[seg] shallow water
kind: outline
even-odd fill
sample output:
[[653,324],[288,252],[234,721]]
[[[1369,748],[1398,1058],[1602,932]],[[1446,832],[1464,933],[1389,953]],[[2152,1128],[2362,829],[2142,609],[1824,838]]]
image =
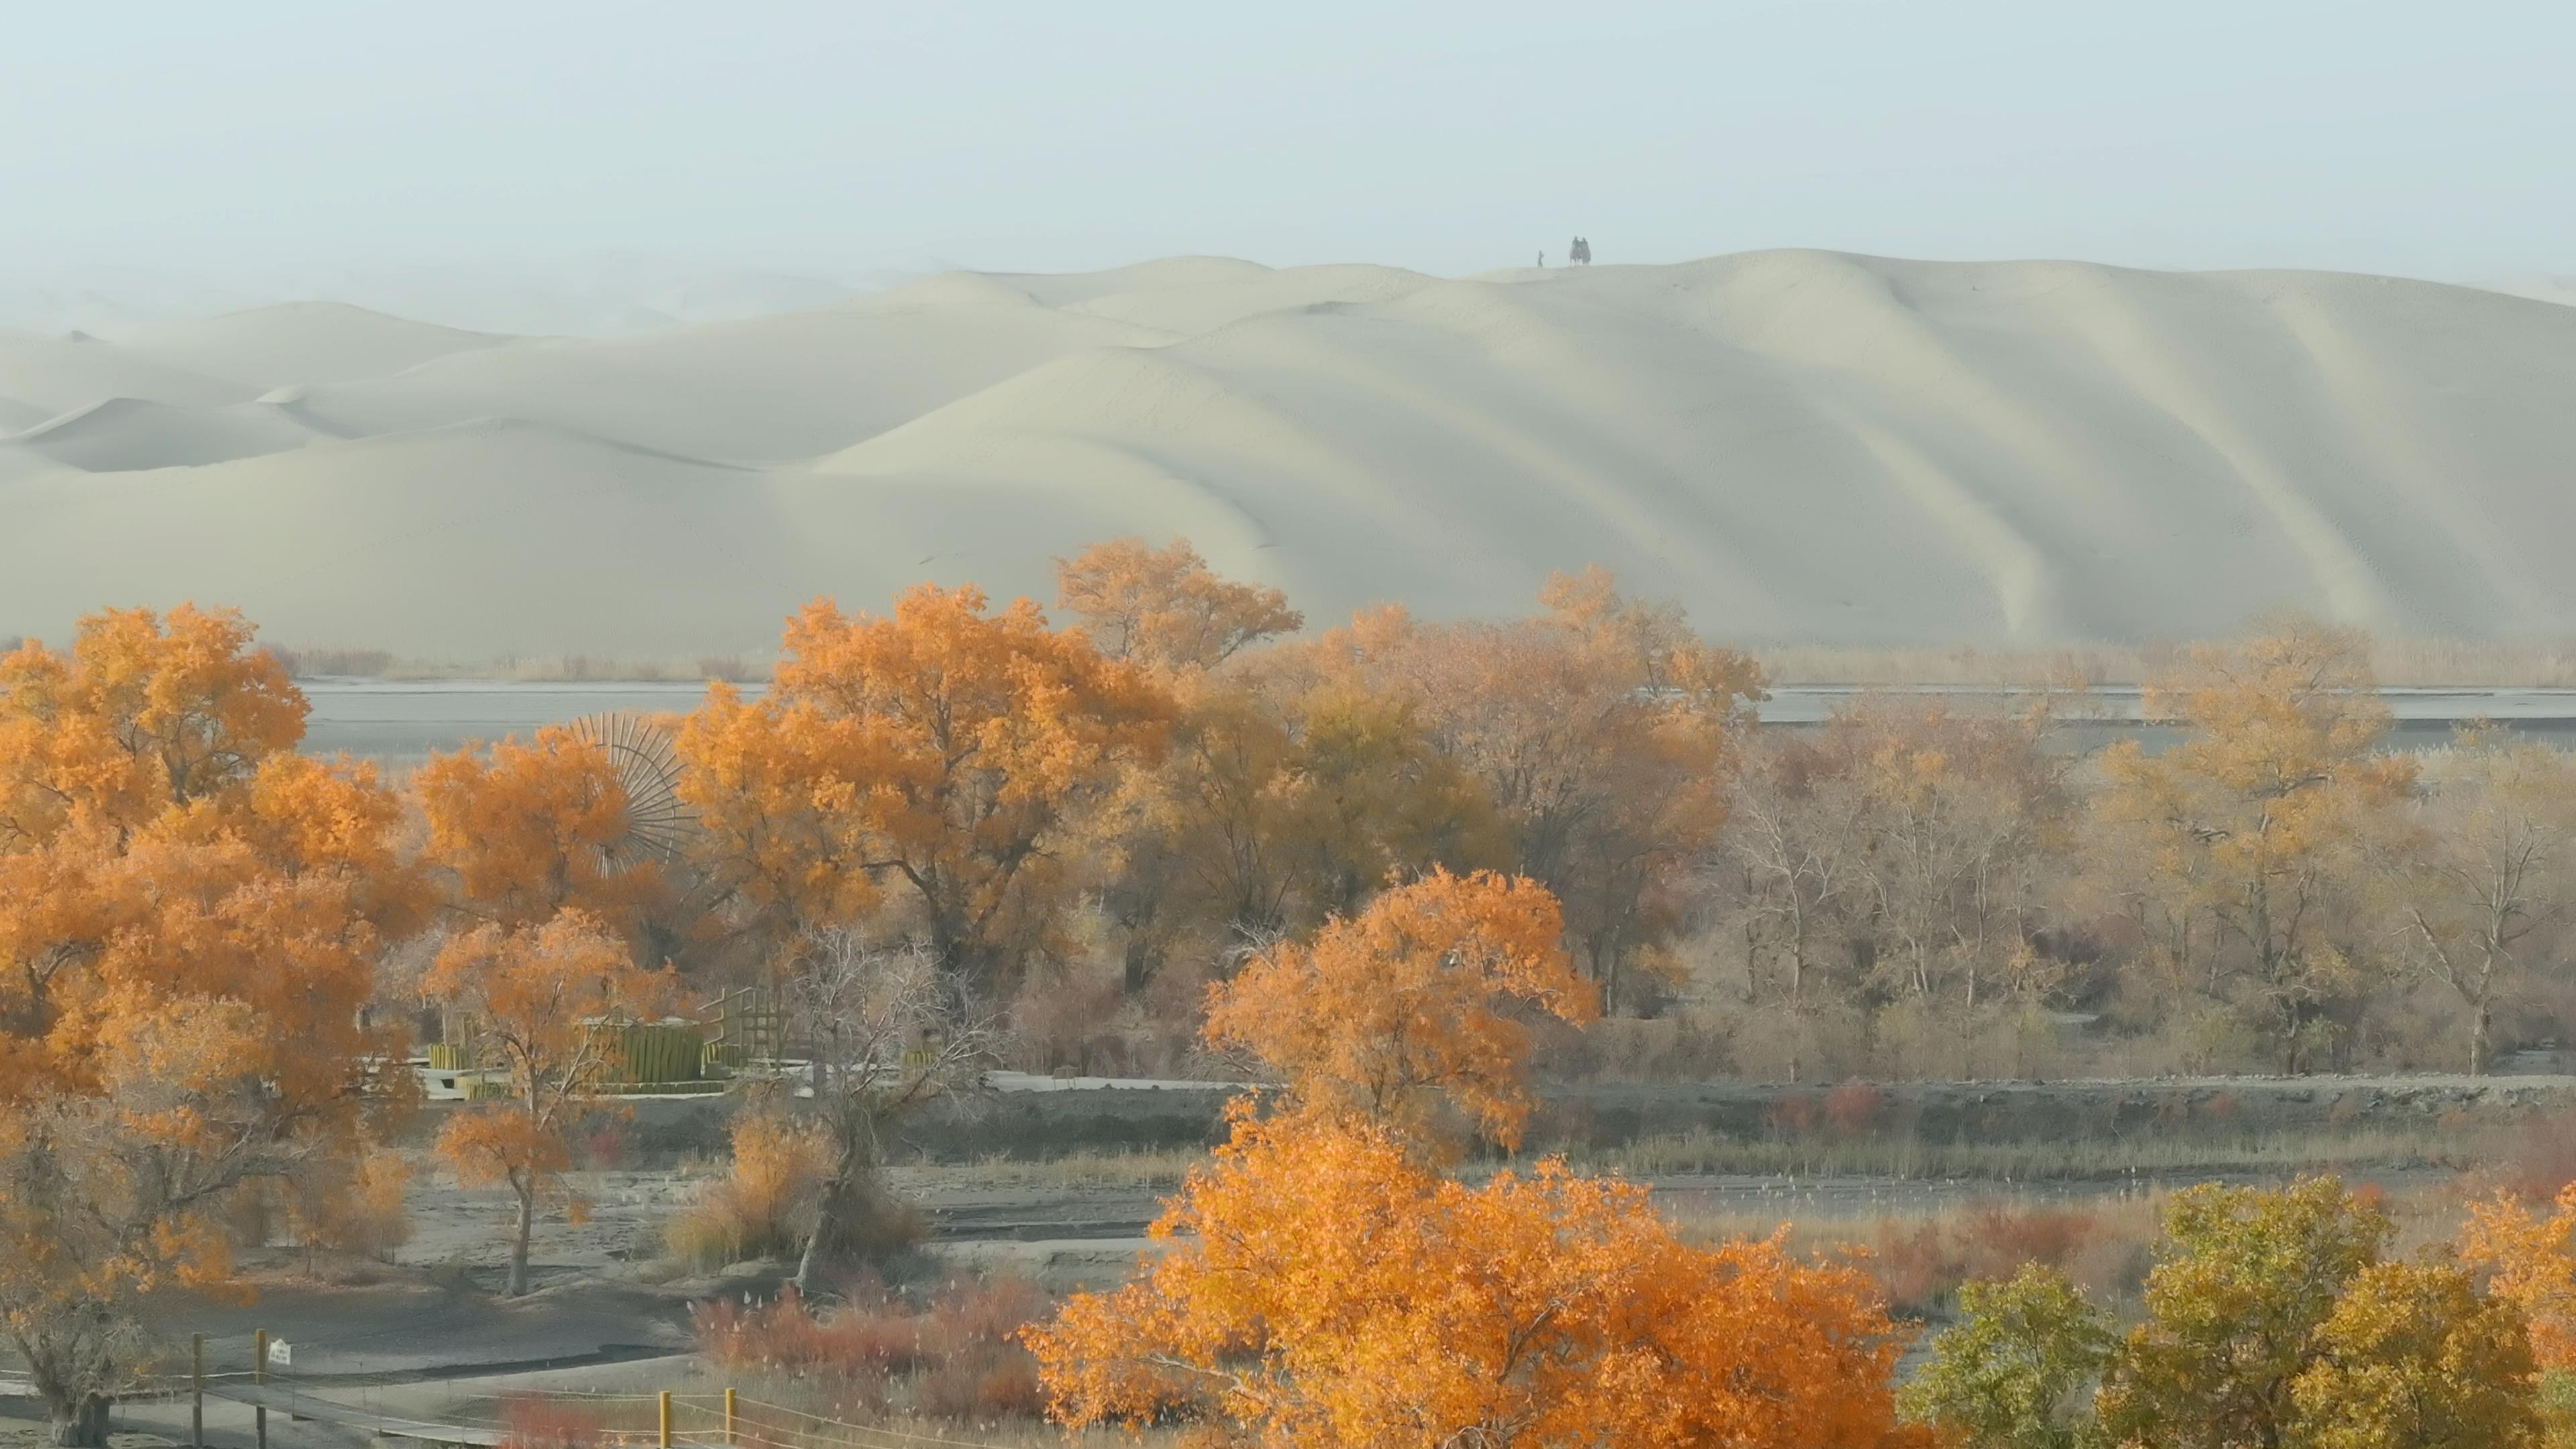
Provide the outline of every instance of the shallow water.
[[[396,763],[589,715],[612,712],[679,713],[693,709],[704,699],[705,685],[687,682],[516,683],[468,680],[404,682],[328,679],[301,684],[312,705],[305,748],[311,753],[348,754]],[[2531,689],[2388,690],[2386,697],[2398,721],[2394,739],[2402,748],[2421,749],[2442,745],[2458,723],[2483,716],[2565,747],[2576,747],[2576,691]],[[2177,730],[2139,723],[2136,690],[2102,690],[2088,698],[2097,716],[2073,718],[2059,737],[2067,749],[2086,750],[2125,738],[2139,739],[2152,753],[2179,737]],[[1852,702],[1857,692],[1845,686],[1778,686],[1760,710],[1766,724],[1788,727],[1813,726]],[[1961,689],[1911,690],[1971,708],[1992,708],[2009,700],[1993,690]]]

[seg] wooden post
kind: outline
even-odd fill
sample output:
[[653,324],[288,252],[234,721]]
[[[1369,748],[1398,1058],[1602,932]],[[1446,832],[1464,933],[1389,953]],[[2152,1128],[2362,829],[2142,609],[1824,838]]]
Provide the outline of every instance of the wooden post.
[[729,1446],[738,1444],[736,1412],[736,1390],[728,1386],[724,1391],[724,1441]]
[[670,1391],[665,1390],[658,1392],[658,1449],[672,1449],[672,1396]]
[[205,1384],[204,1333],[192,1333],[191,1355],[192,1409],[191,1424],[192,1428],[191,1443],[194,1449],[204,1449],[203,1408]]
[[[254,1385],[264,1385],[266,1381],[268,1335],[266,1330],[261,1329],[254,1332],[254,1359],[252,1379]],[[255,1430],[255,1449],[268,1449],[267,1424],[267,1411],[264,1405],[254,1408]]]

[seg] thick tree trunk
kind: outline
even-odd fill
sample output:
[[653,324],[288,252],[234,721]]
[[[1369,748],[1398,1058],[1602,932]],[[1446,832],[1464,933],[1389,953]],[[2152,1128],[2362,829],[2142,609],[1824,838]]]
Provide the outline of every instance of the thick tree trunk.
[[51,1415],[51,1442],[66,1449],[104,1449],[108,1441],[108,1419],[111,1400],[103,1395],[93,1393],[78,1396],[64,1403],[49,1404]]
[[517,1226],[509,1265],[506,1294],[512,1297],[525,1295],[529,1288],[529,1264],[535,1208],[535,1195],[532,1188],[519,1192]]
[[2489,1068],[2491,1056],[2492,1013],[2486,1002],[2480,1001],[2474,1004],[2471,1016],[2467,1070],[2471,1076],[2483,1076]]

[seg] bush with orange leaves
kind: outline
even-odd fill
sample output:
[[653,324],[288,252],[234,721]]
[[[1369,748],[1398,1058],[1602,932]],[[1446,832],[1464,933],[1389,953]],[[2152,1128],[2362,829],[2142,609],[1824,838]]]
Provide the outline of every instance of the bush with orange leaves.
[[1053,1323],[1030,1333],[1056,1417],[1071,1427],[1189,1417],[1227,1426],[1222,1443],[1411,1445],[1897,1446],[1930,1442],[1895,1424],[1891,1376],[1905,1339],[1856,1268],[1793,1261],[1777,1238],[1705,1248],[1685,1244],[1650,1207],[1645,1187],[1577,1176],[1555,1160],[1472,1188],[1438,1174],[1380,1124],[1297,1115],[1262,1122],[1238,1110],[1235,1135],[1150,1230],[1169,1250],[1137,1281],[1112,1295],[1076,1295]]
[[1651,1208],[1644,1187],[1575,1175],[1556,1159],[1470,1187],[1444,1176],[1440,1114],[1454,1110],[1495,1141],[1517,1143],[1529,1113],[1526,1012],[1588,1019],[1594,996],[1565,957],[1555,899],[1528,880],[1433,873],[1299,944],[1274,948],[1213,996],[1209,1038],[1256,1053],[1287,1080],[1288,1103],[1265,1120],[1247,1100],[1234,1104],[1232,1140],[1192,1177],[1150,1232],[1169,1249],[1118,1293],[1076,1295],[1053,1322],[1029,1332],[1054,1416],[1071,1428],[1195,1418],[1221,1443],[1799,1446],[1816,1449],[1929,1443],[1895,1421],[1891,1375],[1905,1340],[1867,1278],[1849,1265],[1795,1262],[1777,1238],[1704,1248],[1684,1243]]
[[2576,1370],[2576,1184],[2560,1190],[2549,1213],[2537,1214],[2525,1200],[2509,1190],[2469,1206],[2461,1234],[2461,1256],[2465,1261],[2489,1272],[2491,1293],[2518,1306],[2528,1318],[2534,1358],[2544,1370]]

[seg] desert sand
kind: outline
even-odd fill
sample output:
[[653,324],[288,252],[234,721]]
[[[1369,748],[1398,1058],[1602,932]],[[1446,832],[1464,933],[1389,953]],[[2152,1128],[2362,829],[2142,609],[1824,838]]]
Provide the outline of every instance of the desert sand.
[[1522,612],[1548,570],[1603,563],[1640,592],[1678,598],[1711,634],[1748,642],[2040,644],[2209,634],[2286,605],[2393,634],[2512,638],[2576,633],[2576,576],[2558,556],[2576,521],[2576,307],[2428,283],[2330,273],[2152,273],[2065,262],[1926,263],[1804,251],[1447,279],[1363,265],[1286,269],[1191,257],[1079,276],[953,274],[800,311],[604,340],[512,337],[435,327],[328,303],[273,307],[106,340],[0,333],[0,628],[62,638],[76,615],[108,604],[236,603],[290,646],[369,646],[446,660],[567,652],[637,657],[762,650],[785,612],[818,593],[871,609],[919,578],[1046,595],[1050,558],[1113,535],[1189,536],[1221,571],[1281,585],[1319,622],[1382,599],[1434,616]]

